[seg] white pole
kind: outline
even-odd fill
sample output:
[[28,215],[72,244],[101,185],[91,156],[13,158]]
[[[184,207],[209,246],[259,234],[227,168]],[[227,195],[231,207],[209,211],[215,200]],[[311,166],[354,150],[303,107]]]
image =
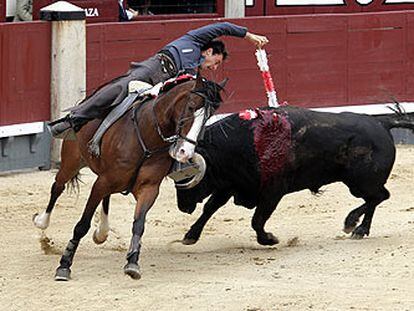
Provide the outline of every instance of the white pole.
[[[85,13],[83,9],[65,1],[59,1],[40,9],[40,19],[52,22],[51,81],[51,121],[64,116],[64,110],[75,105],[85,97],[86,87],[86,36]],[[52,139],[51,159],[52,163],[58,163],[60,158],[61,140]]]
[[225,18],[240,18],[245,17],[245,1],[239,0],[225,0]]

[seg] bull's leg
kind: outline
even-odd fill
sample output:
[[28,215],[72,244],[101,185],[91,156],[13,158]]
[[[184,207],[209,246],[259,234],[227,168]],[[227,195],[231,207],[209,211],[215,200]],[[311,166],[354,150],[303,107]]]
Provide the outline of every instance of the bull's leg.
[[51,188],[51,193],[49,202],[45,211],[44,211],[39,214],[37,213],[33,215],[33,221],[34,225],[40,229],[44,230],[49,226],[50,218],[51,214],[53,210],[57,200],[63,192],[65,188],[65,184],[77,175],[81,167],[81,160],[80,153],[77,141],[67,141],[65,140],[62,145],[61,160],[61,165],[58,172],[55,177],[55,181]]
[[276,208],[277,204],[280,200],[280,197],[275,204],[274,200],[272,203],[267,202],[265,203],[259,203],[254,213],[252,220],[252,228],[256,231],[258,243],[262,245],[273,245],[279,243],[278,239],[271,233],[264,230],[265,224],[270,217],[273,212]]
[[109,212],[109,208],[110,196],[107,196],[103,199],[102,204],[102,208],[100,216],[100,221],[98,226],[95,230],[93,236],[93,240],[96,244],[100,244],[104,243],[107,239],[110,228],[109,224],[109,220],[108,216]]
[[346,233],[350,233],[354,230],[358,223],[360,218],[366,211],[366,208],[367,206],[365,202],[364,204],[357,208],[351,211],[346,218],[344,223],[344,227],[343,231]]
[[366,201],[366,209],[364,217],[362,223],[353,231],[352,236],[353,239],[362,239],[365,235],[369,236],[373,216],[376,208],[379,204],[390,197],[388,190],[382,187],[381,191],[374,196],[369,197]]
[[141,279],[141,274],[140,269],[138,263],[140,253],[141,245],[141,239],[144,231],[146,214],[154,203],[157,196],[159,192],[159,184],[154,185],[142,185],[140,186],[137,194],[133,193],[137,201],[134,216],[132,231],[132,236],[130,246],[127,255],[127,263],[124,268],[124,272],[132,278],[135,279]]
[[103,179],[98,178],[95,182],[93,186],[85,208],[81,218],[76,225],[73,232],[73,237],[69,242],[60,261],[60,265],[56,271],[55,280],[62,280],[66,281],[70,279],[71,272],[70,268],[79,243],[82,238],[86,235],[91,225],[91,221],[94,214],[99,203],[107,194],[108,189],[106,181]]
[[207,222],[220,207],[227,203],[231,196],[229,192],[223,193],[215,193],[212,195],[204,206],[203,212],[199,219],[191,226],[190,230],[186,233],[182,243],[187,245],[191,245],[196,243],[199,239],[201,235],[203,229]]

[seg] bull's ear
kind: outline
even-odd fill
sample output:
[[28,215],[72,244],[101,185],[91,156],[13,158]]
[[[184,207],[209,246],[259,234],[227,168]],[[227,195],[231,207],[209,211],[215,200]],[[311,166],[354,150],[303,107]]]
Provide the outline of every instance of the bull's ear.
[[224,80],[218,83],[218,84],[222,90],[223,89],[224,89],[229,79],[230,78],[225,78]]

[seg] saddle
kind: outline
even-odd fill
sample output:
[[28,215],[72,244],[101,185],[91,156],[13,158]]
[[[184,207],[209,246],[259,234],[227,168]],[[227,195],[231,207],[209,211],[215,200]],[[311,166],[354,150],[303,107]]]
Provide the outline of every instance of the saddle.
[[150,84],[142,81],[130,81],[128,87],[128,96],[108,114],[102,122],[91,140],[89,141],[88,146],[89,152],[93,155],[97,157],[100,155],[100,143],[102,138],[105,133],[118,119],[122,117],[125,113],[139,97],[143,100],[142,101],[151,96],[157,96],[147,91],[157,92],[157,89],[151,90],[156,87]]
[[119,105],[115,106],[102,122],[92,138],[88,143],[89,152],[96,157],[100,157],[100,144],[102,138],[106,132],[117,120],[123,116],[137,99],[141,99],[141,103],[147,99],[157,97],[159,93],[168,91],[176,85],[196,78],[194,75],[188,74],[183,74],[159,83],[154,86],[148,83],[141,81],[130,81],[128,85],[128,95]]

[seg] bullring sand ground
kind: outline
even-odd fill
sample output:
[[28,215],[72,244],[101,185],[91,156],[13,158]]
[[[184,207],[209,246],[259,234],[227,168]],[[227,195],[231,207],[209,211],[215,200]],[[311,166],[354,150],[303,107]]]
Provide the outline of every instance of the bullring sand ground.
[[173,184],[168,179],[163,183],[160,196],[148,216],[141,258],[142,280],[136,281],[124,275],[122,268],[129,243],[134,203],[132,196],[113,195],[110,213],[111,231],[107,242],[99,247],[91,241],[92,229],[82,242],[75,257],[71,282],[54,282],[53,276],[62,252],[81,213],[94,177],[88,169],[83,170],[81,190],[79,194],[65,192],[58,202],[49,228],[43,233],[32,225],[31,215],[44,209],[47,203],[51,184],[56,171],[30,172],[0,176],[0,310],[251,310],[414,310],[414,148],[399,146],[396,162],[387,186],[391,193],[391,198],[380,205],[375,214],[370,237],[360,240],[351,240],[341,231],[344,218],[350,210],[361,204],[361,200],[352,197],[345,186],[338,183],[323,187],[324,195],[316,196],[304,191],[286,196],[268,223],[266,228],[280,238],[280,244],[273,247],[262,247],[256,243],[254,233],[250,226],[252,211],[229,204],[220,210],[207,226],[199,242],[191,247],[177,243],[200,213],[200,208],[192,215],[181,214],[176,208]]

